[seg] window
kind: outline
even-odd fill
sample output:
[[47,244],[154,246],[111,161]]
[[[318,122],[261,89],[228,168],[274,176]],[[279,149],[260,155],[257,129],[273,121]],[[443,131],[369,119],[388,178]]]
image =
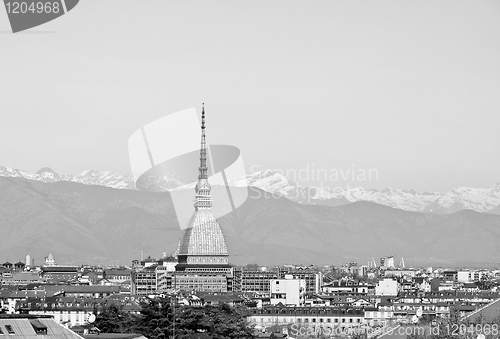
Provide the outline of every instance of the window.
[[15,331],[13,329],[11,325],[5,325],[5,328],[9,334],[15,334]]
[[41,323],[38,319],[29,319],[30,322],[37,335],[47,335],[47,327]]
[[0,326],[0,335],[3,335],[4,334],[2,329]]

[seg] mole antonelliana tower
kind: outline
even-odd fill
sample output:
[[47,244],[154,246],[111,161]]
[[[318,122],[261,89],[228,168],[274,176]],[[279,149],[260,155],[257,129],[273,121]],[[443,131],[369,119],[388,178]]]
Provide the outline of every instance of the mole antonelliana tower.
[[203,106],[202,111],[200,161],[198,182],[195,188],[195,199],[194,206],[195,210],[189,222],[188,227],[184,230],[180,240],[178,251],[178,262],[176,269],[175,286],[183,290],[216,291],[227,291],[232,277],[232,271],[228,261],[228,253],[223,233],[216,219],[211,210],[212,204],[211,187],[208,181],[207,156],[205,127],[205,112]]

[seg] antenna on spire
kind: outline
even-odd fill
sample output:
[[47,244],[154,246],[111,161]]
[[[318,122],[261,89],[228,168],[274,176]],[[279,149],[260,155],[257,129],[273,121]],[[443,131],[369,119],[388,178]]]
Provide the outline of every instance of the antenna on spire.
[[201,128],[204,129],[205,129],[205,114],[204,107],[204,103],[202,103],[202,124]]
[[211,205],[210,186],[208,182],[208,171],[206,163],[207,163],[207,153],[205,135],[205,119],[204,102],[202,105],[202,111],[201,136],[200,159],[198,182],[195,188],[196,194],[195,209],[210,209]]

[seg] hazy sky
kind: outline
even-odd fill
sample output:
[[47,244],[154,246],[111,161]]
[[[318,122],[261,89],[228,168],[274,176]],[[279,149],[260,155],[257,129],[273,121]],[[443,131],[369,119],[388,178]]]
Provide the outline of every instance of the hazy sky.
[[229,144],[240,147],[247,169],[323,169],[329,171],[378,170],[378,180],[350,184],[381,189],[388,186],[429,191],[445,191],[456,186],[492,186],[500,180],[500,1],[250,1],[82,0],[72,11],[60,18],[22,34],[11,34],[5,9],[0,7],[0,143],[0,165],[35,171],[47,165],[60,173],[77,174],[87,169],[108,170],[123,173],[130,171],[127,142],[131,134],[143,125],[168,114],[205,103],[208,119],[208,142],[219,144]]

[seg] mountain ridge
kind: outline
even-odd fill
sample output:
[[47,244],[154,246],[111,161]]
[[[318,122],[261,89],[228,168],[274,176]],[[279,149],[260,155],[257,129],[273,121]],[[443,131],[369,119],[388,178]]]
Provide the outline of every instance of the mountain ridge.
[[[404,211],[372,202],[361,201],[338,206],[301,204],[256,188],[235,188],[248,191],[249,197],[240,207],[218,219],[225,236],[231,263],[239,265],[254,263],[269,265],[289,263],[327,265],[354,260],[363,263],[370,259],[390,255],[403,256],[408,264],[452,265],[467,262],[487,263],[496,262],[500,254],[500,215],[463,210],[449,215]],[[146,255],[159,256],[162,252],[173,253],[177,248],[181,232],[169,192],[153,192],[111,188],[63,181],[48,183],[21,178],[0,177],[0,232],[3,241],[0,250],[0,260],[13,262],[23,258],[29,253],[38,265],[49,252],[53,253],[58,263],[121,264],[129,265],[131,260],[139,258],[142,250]]]
[[[229,185],[240,187],[256,187],[264,191],[282,196],[292,201],[305,204],[337,206],[359,201],[369,201],[407,211],[430,212],[440,214],[450,214],[464,209],[468,209],[483,213],[489,213],[500,214],[500,183],[488,188],[456,187],[445,193],[433,192],[418,192],[414,190],[405,190],[389,187],[382,190],[366,189],[359,187],[351,187],[331,189],[327,187],[311,187],[301,186],[278,171],[274,170],[262,170],[230,182]],[[129,173],[122,175],[109,171],[86,170],[78,175],[60,175],[48,167],[43,168],[33,174],[25,171],[4,166],[0,166],[0,177],[17,177],[44,182],[70,181],[90,185],[97,185],[121,189],[136,189],[133,175]],[[142,186],[151,191],[169,191],[175,189],[185,189],[194,185],[183,182],[181,178],[174,175],[165,174],[163,175],[151,175]]]

